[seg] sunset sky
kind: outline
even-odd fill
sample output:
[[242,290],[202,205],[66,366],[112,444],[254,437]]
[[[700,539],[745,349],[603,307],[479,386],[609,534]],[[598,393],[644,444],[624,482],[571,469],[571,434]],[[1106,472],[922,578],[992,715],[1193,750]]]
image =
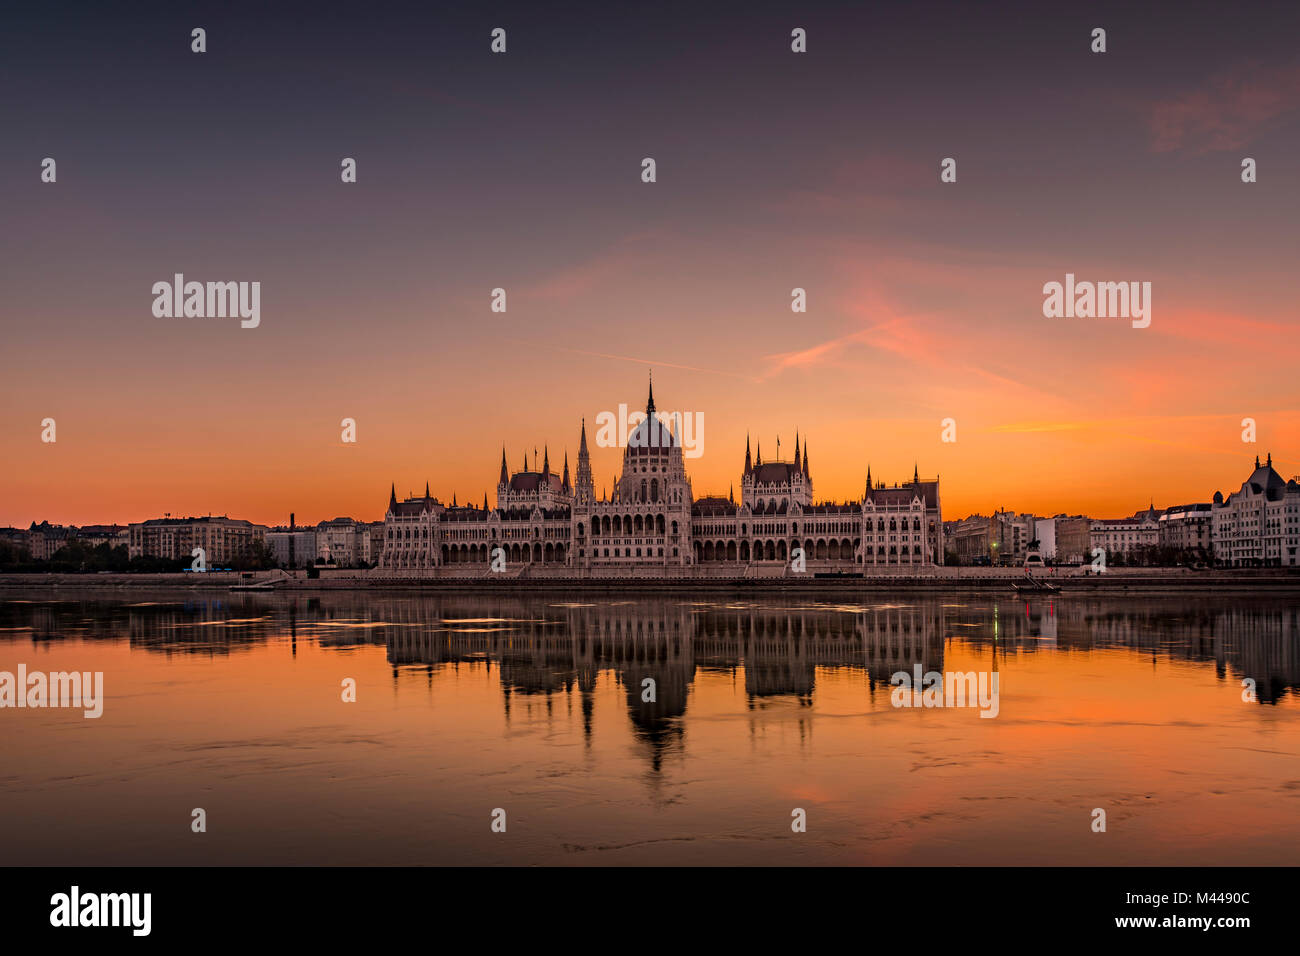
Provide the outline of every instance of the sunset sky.
[[[433,5],[292,5],[265,15],[260,6],[141,4],[129,19],[86,5],[48,4],[11,13],[0,43],[8,79],[0,88],[0,197],[6,240],[0,263],[0,524],[124,522],[177,514],[226,514],[268,524],[382,516],[390,487],[479,503],[494,494],[503,444],[513,470],[535,448],[574,465],[581,418],[643,403],[650,369],[660,410],[702,414],[704,456],[686,463],[697,496],[738,488],[747,432],[769,458],[805,438],[818,499],[858,499],[867,470],[889,482],[940,474],[945,518],[998,508],[1111,517],[1232,492],[1269,451],[1284,478],[1300,474],[1300,321],[1296,308],[1300,155],[1300,11],[1187,3],[1183,16],[1098,3],[1072,13],[918,4],[874,10],[864,5],[646,5],[635,17],[537,5],[449,10]],[[151,287],[178,272],[195,281],[260,281],[261,327],[242,330],[237,319],[155,318]],[[1150,281],[1153,320],[1044,318],[1042,286],[1069,273],[1090,281]],[[592,448],[597,491],[613,486],[622,451]],[[358,183],[340,183],[341,158],[357,158]],[[489,53],[489,32],[507,29],[508,53]],[[790,52],[791,28],[807,29],[808,53]],[[1109,52],[1090,53],[1090,31],[1105,27]],[[808,313],[791,313],[791,288],[807,289]],[[939,182],[942,158],[957,159],[957,183]],[[1258,161],[1258,183],[1241,183],[1242,157]],[[189,52],[194,26],[207,29],[207,53]],[[641,183],[641,158],[656,158],[658,182]],[[492,288],[507,289],[508,312],[490,312]],[[42,158],[57,160],[57,183],[40,182]],[[346,417],[357,420],[357,444],[339,440]],[[1244,417],[1256,419],[1258,443],[1242,443]],[[57,443],[40,441],[45,417],[57,420]],[[957,442],[941,442],[942,419],[956,419]]]

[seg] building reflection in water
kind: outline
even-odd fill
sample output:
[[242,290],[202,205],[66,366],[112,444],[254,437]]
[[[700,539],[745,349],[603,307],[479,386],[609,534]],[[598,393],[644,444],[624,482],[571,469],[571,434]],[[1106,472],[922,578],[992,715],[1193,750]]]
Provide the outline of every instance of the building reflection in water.
[[[580,694],[585,733],[590,734],[594,690],[602,672],[608,672],[623,690],[630,718],[638,733],[658,754],[680,736],[690,690],[698,670],[733,674],[742,669],[747,699],[787,696],[805,706],[811,703],[818,667],[859,670],[871,688],[897,670],[943,669],[943,610],[939,605],[848,609],[813,606],[795,608],[758,605],[709,605],[662,601],[571,607],[548,607],[543,615],[525,616],[528,609],[494,606],[502,618],[484,618],[482,608],[450,601],[440,606],[437,629],[410,626],[430,621],[418,607],[389,608],[382,633],[390,663],[397,667],[446,665],[464,661],[496,661],[507,704],[512,695]],[[644,682],[653,679],[653,701]]]
[[[949,642],[989,649],[991,664],[1016,655],[1126,648],[1153,658],[1211,663],[1219,680],[1254,679],[1260,704],[1274,704],[1300,689],[1300,609],[1286,599],[1232,599],[1193,595],[1165,598],[1106,597],[1031,599],[984,596],[906,599],[849,605],[798,600],[718,601],[661,598],[608,603],[561,603],[541,597],[431,596],[404,593],[338,592],[317,596],[237,594],[180,599],[163,593],[117,600],[88,592],[55,600],[0,600],[0,641],[129,640],[131,647],[153,653],[219,656],[240,652],[272,640],[311,640],[329,649],[382,645],[399,681],[417,671],[430,683],[438,669],[472,663],[495,668],[508,712],[513,697],[550,699],[577,694],[587,737],[591,738],[596,684],[605,673],[622,688],[632,724],[657,755],[679,738],[696,673],[742,674],[749,707],[777,697],[808,707],[814,697],[818,669],[861,672],[865,690],[871,697],[898,670],[942,671]],[[655,681],[654,701],[642,699],[645,678]]]

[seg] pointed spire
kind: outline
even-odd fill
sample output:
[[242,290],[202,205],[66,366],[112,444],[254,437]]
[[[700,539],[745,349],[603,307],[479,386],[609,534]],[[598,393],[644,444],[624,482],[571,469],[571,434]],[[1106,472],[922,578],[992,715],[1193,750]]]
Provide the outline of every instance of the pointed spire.
[[580,501],[589,502],[594,500],[596,495],[588,450],[584,418],[580,434],[580,444],[576,470],[570,490]]
[[800,442],[798,430],[796,430],[796,437],[794,457],[794,463],[797,470],[800,466]]
[[805,439],[804,448],[804,453],[802,470],[804,474],[805,478],[810,478],[810,475],[808,463],[807,444]]
[[485,491],[483,502],[482,510],[486,513],[489,509],[487,495]]
[[390,510],[395,510],[397,503],[395,492],[395,482],[391,485],[390,496],[390,501],[389,506]]
[[544,445],[544,456],[542,470],[543,476],[549,476],[550,472],[548,447]]
[[430,498],[430,487],[428,482],[426,479],[426,487],[424,497],[426,500]]
[[568,459],[566,450],[564,460],[562,482],[562,486],[565,491],[570,490],[570,476]]
[[729,501],[734,504],[734,482],[730,485],[729,494]]
[[458,507],[456,496],[454,491],[453,496],[453,503],[452,507],[454,508]]
[[919,485],[919,469],[917,464],[914,460],[914,473],[913,482]]
[[870,463],[869,462],[866,482],[868,491],[872,490],[872,480]]
[[1267,453],[1267,466],[1272,468],[1271,455],[1271,451]]
[[755,466],[762,466],[761,451],[761,441],[757,443],[756,457],[755,462]]
[[509,482],[509,478],[507,466],[505,449],[503,444],[500,475],[499,480],[499,485],[507,485]]
[[653,395],[653,389],[652,370],[649,374],[649,385],[646,414],[648,418],[652,417],[655,411],[655,405]]
[[751,473],[753,468],[751,459],[750,440],[749,434],[747,432],[746,443],[746,447],[744,471],[745,475]]
[[525,449],[522,472],[526,473],[529,471],[528,467],[526,451]]

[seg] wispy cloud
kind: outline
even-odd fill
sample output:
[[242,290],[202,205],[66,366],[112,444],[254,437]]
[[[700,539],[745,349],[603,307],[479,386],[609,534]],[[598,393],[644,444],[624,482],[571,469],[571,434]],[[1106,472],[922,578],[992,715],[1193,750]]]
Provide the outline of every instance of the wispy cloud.
[[627,234],[598,254],[576,263],[556,270],[540,278],[522,290],[526,297],[562,304],[570,304],[597,293],[600,289],[615,285],[623,278],[642,269],[647,255],[647,244],[653,249],[666,240],[662,234],[654,231],[642,231]]
[[1155,103],[1151,109],[1150,124],[1153,151],[1164,152],[1186,148],[1200,153],[1244,147],[1272,123],[1300,108],[1300,64],[1291,63],[1282,66],[1244,65],[1211,77],[1203,87]]
[[767,372],[769,376],[791,368],[801,368],[824,364],[832,364],[846,349],[856,346],[872,347],[894,352],[900,351],[899,342],[890,334],[908,319],[897,318],[861,329],[814,345],[797,351],[772,354],[764,357],[769,364]]
[[1095,423],[1076,421],[1071,422],[1055,421],[1050,422],[1040,421],[1006,423],[990,427],[988,431],[999,433],[1030,433],[1053,432],[1081,430],[1092,427]]

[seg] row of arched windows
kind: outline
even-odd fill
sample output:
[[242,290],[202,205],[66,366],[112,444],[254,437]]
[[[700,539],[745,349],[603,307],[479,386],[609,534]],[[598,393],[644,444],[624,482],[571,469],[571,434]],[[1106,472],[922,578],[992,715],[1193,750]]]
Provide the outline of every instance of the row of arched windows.
[[[613,548],[612,557],[616,558],[647,557],[656,557],[655,549],[650,547],[643,548]],[[598,558],[602,556],[600,548],[592,548],[592,556]],[[663,558],[665,552],[663,547],[658,547],[656,556]],[[607,558],[611,556],[611,549],[603,548],[603,556]],[[672,554],[675,558],[678,552],[674,547]],[[578,555],[582,556],[581,548]]]
[[518,563],[527,562],[540,563],[561,562],[565,560],[566,550],[564,545],[547,543],[519,544],[507,545],[502,544],[456,545],[443,545],[441,549],[441,559],[443,564],[489,563],[494,549],[499,547],[504,550],[507,563]]
[[[787,541],[774,539],[752,542],[752,561],[787,560],[794,548],[803,548],[805,560],[853,560],[860,539],[844,539],[793,540],[787,545]],[[751,558],[751,543],[746,540],[738,543],[734,541],[694,541],[695,559],[700,562],[721,561],[749,562]]]
[[[591,520],[591,531],[593,537],[604,535],[665,534],[666,524],[664,515],[653,515],[593,516]],[[671,524],[672,535],[678,534],[678,523],[674,520]],[[583,526],[580,522],[577,529],[579,537],[584,534]]]
[[[888,523],[888,531],[907,530],[908,526],[908,520],[905,516],[898,520],[891,516]],[[882,517],[877,519],[876,526],[876,530],[882,532],[886,530],[885,518]],[[921,530],[920,517],[912,517],[912,530],[917,531]],[[870,517],[867,520],[867,527],[870,531]]]

